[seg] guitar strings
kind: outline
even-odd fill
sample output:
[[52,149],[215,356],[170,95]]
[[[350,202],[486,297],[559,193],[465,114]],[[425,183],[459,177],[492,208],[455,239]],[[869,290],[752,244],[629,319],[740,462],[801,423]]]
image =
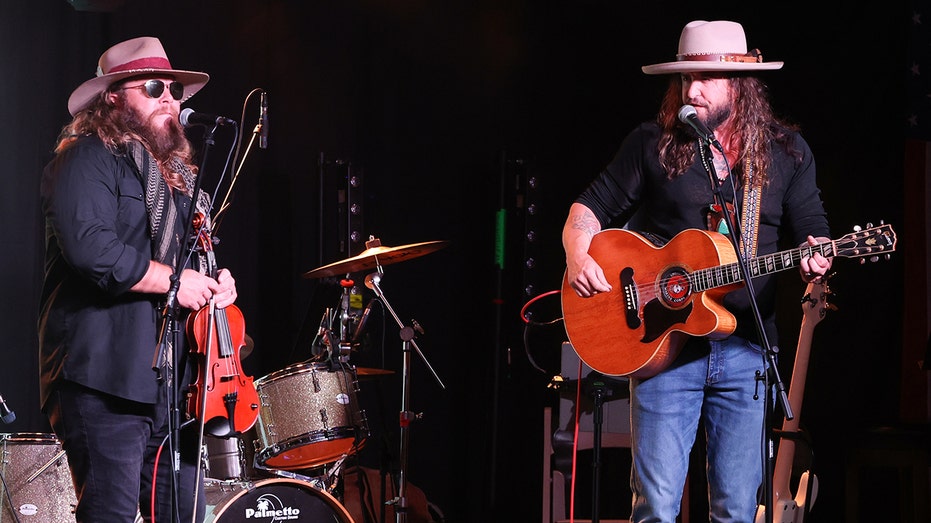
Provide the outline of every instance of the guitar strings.
[[[690,290],[699,292],[724,285],[741,282],[745,279],[740,273],[740,267],[737,261],[722,265],[704,268],[670,277],[661,277],[653,283],[638,283],[633,286],[638,295],[653,288],[657,285],[662,288],[670,284],[674,279],[685,278],[689,283]],[[827,256],[830,251],[825,247],[833,245],[837,242],[831,241],[812,246],[804,246],[786,251],[761,256],[750,260],[750,267],[751,271],[755,268],[754,276],[776,272],[794,267],[806,256],[810,256],[817,252]],[[781,268],[776,267],[775,260],[784,260]],[[726,280],[728,274],[734,274],[733,278]],[[766,271],[759,271],[759,267],[765,267]],[[702,281],[711,285],[701,285]],[[763,266],[759,263],[763,259]]]

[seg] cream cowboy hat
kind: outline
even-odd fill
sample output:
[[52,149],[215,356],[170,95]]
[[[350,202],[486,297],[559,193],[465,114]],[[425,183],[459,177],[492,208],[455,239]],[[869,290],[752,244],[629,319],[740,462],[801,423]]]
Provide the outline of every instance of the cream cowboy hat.
[[75,89],[68,100],[68,108],[72,117],[93,101],[95,97],[118,81],[138,75],[161,75],[170,76],[184,85],[184,96],[182,102],[191,97],[205,85],[209,79],[209,75],[205,73],[173,69],[159,40],[153,37],[140,37],[116,44],[103,53],[99,59],[96,77],[85,82]]
[[708,21],[700,20],[688,23],[681,32],[676,61],[643,66],[643,72],[651,75],[656,74],[724,71],[745,72],[780,69],[784,62],[763,62],[762,56],[757,48],[748,52],[744,28],[738,23],[730,21]]

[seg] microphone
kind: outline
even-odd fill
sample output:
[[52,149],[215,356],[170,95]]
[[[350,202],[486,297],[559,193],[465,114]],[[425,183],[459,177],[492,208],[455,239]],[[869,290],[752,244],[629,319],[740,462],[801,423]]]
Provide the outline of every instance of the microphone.
[[260,105],[260,117],[259,121],[260,125],[259,146],[260,149],[267,149],[268,143],[268,107],[267,94],[264,90],[261,92]]
[[683,123],[688,125],[698,134],[699,138],[710,144],[723,153],[723,148],[714,135],[712,131],[703,123],[698,118],[696,110],[692,105],[683,105],[678,112],[678,119]]
[[365,327],[367,320],[372,308],[373,303],[376,299],[371,299],[359,317],[358,322],[354,331],[351,337],[351,343],[353,344],[357,343]]
[[16,418],[15,412],[10,409],[5,401],[1,395],[0,397],[0,421],[4,424],[9,424],[14,422]]
[[196,112],[190,108],[184,108],[179,115],[179,120],[182,126],[186,128],[197,125],[208,126],[235,125],[235,121],[226,117]]

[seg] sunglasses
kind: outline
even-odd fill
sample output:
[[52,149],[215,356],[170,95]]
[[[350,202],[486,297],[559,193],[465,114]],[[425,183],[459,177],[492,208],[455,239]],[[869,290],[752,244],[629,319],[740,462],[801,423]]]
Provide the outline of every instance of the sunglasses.
[[[147,81],[143,84],[134,86],[127,86],[121,87],[117,90],[132,89],[144,89],[148,97],[157,99],[161,97],[164,92],[166,84],[161,80],[152,79]],[[184,86],[181,82],[173,81],[168,84],[169,92],[173,99],[179,101],[183,98],[184,92]]]

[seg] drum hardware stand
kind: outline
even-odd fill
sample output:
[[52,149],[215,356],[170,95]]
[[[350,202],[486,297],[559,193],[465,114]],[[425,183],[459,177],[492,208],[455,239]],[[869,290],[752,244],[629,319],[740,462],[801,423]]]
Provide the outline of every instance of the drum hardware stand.
[[320,477],[311,476],[283,470],[276,470],[271,471],[277,476],[305,482],[310,484],[318,490],[330,493],[335,489],[336,483],[329,484]]
[[350,327],[351,320],[356,317],[350,313],[351,305],[351,289],[356,285],[352,279],[344,278],[339,281],[342,288],[340,320],[340,336],[338,346],[338,352],[333,355],[342,364],[348,363],[352,347]]
[[[318,342],[326,346],[327,358],[333,366],[341,366],[348,363],[352,348],[356,343],[365,319],[366,313],[360,313],[358,317],[351,312],[351,291],[356,284],[352,279],[344,278],[339,281],[342,291],[338,308],[339,330],[339,337],[334,331],[334,324],[337,318],[337,312],[334,308],[326,307],[317,335],[312,345],[312,353]],[[357,321],[357,326],[353,329],[351,323]]]
[[421,414],[415,414],[409,410],[410,391],[411,349],[415,350],[442,389],[446,387],[417,345],[415,340],[416,332],[424,332],[416,320],[412,320],[413,327],[405,325],[401,320],[385,296],[380,286],[380,282],[384,272],[382,265],[378,263],[376,272],[365,276],[365,286],[373,290],[400,327],[400,336],[402,343],[403,362],[402,367],[402,394],[399,421],[401,435],[400,441],[399,477],[398,482],[397,497],[385,503],[395,505],[396,523],[407,523],[406,474],[409,444],[409,433],[411,422],[421,418]]

